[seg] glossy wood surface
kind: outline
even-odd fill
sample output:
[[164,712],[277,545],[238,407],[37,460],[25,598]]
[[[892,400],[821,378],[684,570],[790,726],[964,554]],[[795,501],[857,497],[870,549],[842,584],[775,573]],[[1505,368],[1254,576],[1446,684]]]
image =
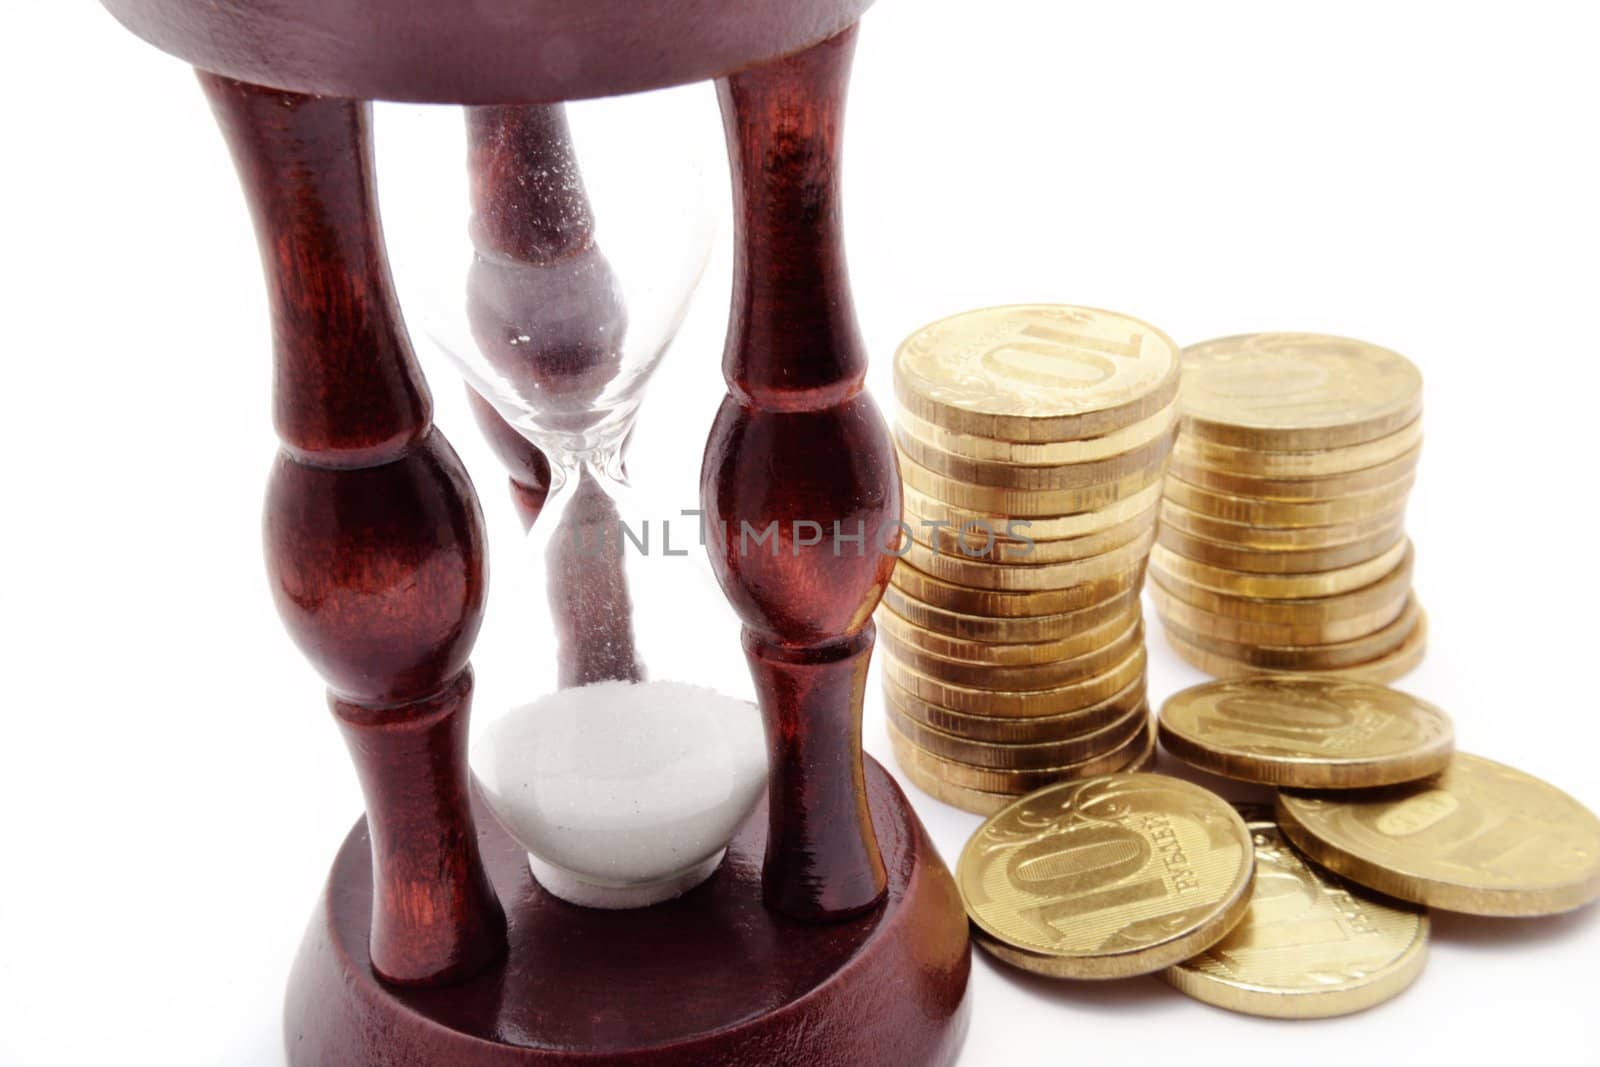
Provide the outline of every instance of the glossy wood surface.
[[397,983],[439,983],[475,974],[504,951],[504,916],[482,868],[468,808],[465,739],[471,680],[467,659],[481,620],[485,592],[483,519],[466,473],[447,441],[431,425],[431,403],[399,315],[376,210],[367,106],[350,101],[304,97],[202,74],[201,81],[232,152],[255,220],[269,292],[275,356],[274,411],[282,446],[270,476],[264,525],[269,579],[288,632],[329,684],[332,706],[362,782],[371,829],[370,956],[376,972]]
[[[878,531],[900,517],[897,465],[884,421],[862,386],[867,361],[854,316],[844,264],[838,170],[845,88],[855,37],[854,28],[808,50],[719,83],[734,182],[736,234],[733,304],[723,370],[729,388],[707,445],[702,474],[703,508],[727,535],[711,548],[714,570],[745,626],[745,642],[766,724],[772,794],[764,889],[769,905],[792,917],[818,921],[840,920],[874,907],[884,890],[885,873],[862,796],[860,722],[866,672],[873,641],[871,613],[888,581],[894,559],[876,547]],[[770,548],[745,534],[777,524]],[[862,539],[836,549],[834,530]]]
[[531,880],[524,855],[481,807],[477,809],[480,839],[490,877],[508,912],[512,944],[505,962],[466,982],[435,988],[395,988],[373,980],[365,953],[371,852],[359,823],[341,850],[294,967],[286,1016],[286,1044],[291,1064],[324,1067],[379,1064],[425,1067],[625,1065],[629,1067],[936,1067],[953,1061],[965,1032],[970,961],[966,920],[953,882],[899,789],[880,766],[868,763],[865,797],[886,857],[887,887],[883,905],[853,920],[820,926],[789,921],[762,906],[760,889],[766,818],[758,809],[736,837],[724,863],[707,882],[674,901],[635,911],[609,912],[574,907],[549,896]]
[[102,0],[103,5],[134,34],[200,68],[259,84],[302,92],[364,99],[473,104],[553,102],[633,92],[716,78],[804,48],[851,26],[873,0],[474,0],[470,3],[442,3],[435,0],[259,0],[219,3],[214,0]]

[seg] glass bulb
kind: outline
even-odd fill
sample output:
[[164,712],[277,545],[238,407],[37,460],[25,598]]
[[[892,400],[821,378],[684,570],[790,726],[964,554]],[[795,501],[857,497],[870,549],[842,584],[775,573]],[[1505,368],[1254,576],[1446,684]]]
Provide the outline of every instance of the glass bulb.
[[[479,641],[479,657],[511,644],[515,662],[491,668],[520,687],[521,697],[485,708],[483,698],[500,686],[480,686],[472,764],[501,823],[529,852],[533,874],[547,889],[578,905],[633,908],[678,895],[709,876],[765,785],[765,748],[734,618],[708,567],[698,517],[628,484],[624,453],[646,386],[680,327],[712,248],[716,108],[704,85],[571,105],[472,108],[467,115],[472,217],[454,240],[453,277],[434,284],[453,294],[427,332],[504,422],[541,451],[549,462],[550,489],[509,580],[497,561],[489,624],[517,628],[511,641]],[[501,612],[509,598],[523,611]]]

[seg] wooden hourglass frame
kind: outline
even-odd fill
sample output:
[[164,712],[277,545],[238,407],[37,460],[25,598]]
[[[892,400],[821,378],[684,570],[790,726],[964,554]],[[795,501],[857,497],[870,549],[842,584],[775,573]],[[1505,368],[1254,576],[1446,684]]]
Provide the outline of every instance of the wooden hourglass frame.
[[[837,170],[844,91],[862,0],[477,0],[469,5],[400,0],[103,0],[131,31],[196,66],[239,170],[260,240],[274,328],[274,418],[283,445],[271,472],[265,527],[271,585],[288,630],[324,679],[363,788],[367,813],[342,846],[290,978],[284,1029],[290,1061],[308,1064],[938,1064],[953,1059],[964,1029],[969,960],[966,922],[952,881],[898,787],[860,748],[860,716],[876,606],[894,559],[880,552],[833,554],[826,543],[771,555],[712,551],[717,575],[740,617],[769,740],[769,799],[738,833],[719,872],[702,886],[667,904],[621,913],[562,904],[532,883],[522,854],[475,797],[465,758],[471,667],[485,593],[483,518],[466,471],[431,419],[431,399],[400,318],[375,205],[368,100],[392,99],[514,109],[717,78],[732,163],[737,221],[735,287],[724,369],[728,392],[707,446],[701,488],[707,517],[737,525],[809,520],[871,531],[899,516],[898,468],[883,420],[862,388],[866,363],[844,271]],[[479,415],[511,473],[525,521],[534,520],[542,494],[543,458],[486,409]]]

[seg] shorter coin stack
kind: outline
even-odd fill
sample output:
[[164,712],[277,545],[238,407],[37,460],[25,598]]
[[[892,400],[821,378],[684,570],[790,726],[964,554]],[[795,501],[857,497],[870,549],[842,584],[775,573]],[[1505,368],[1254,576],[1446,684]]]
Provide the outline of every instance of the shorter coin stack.
[[1183,352],[1180,431],[1167,477],[1158,543],[1151,553],[1152,595],[1172,647],[1185,659],[1220,678],[1275,671],[1323,673],[1378,682],[1397,679],[1421,661],[1426,641],[1426,619],[1411,590],[1412,551],[1403,520],[1421,449],[1421,374],[1397,353],[1358,341],[1319,335],[1277,333],[1224,338],[1190,347]]
[[903,552],[877,617],[890,737],[900,766],[915,783],[940,800],[986,814],[1043,785],[1141,766],[1152,750],[1140,593],[1155,529],[1165,465],[1176,431],[1179,352],[1166,335],[1125,315],[1069,306],[1029,305],[973,311],[942,320],[915,332],[896,352],[897,439],[903,482]]

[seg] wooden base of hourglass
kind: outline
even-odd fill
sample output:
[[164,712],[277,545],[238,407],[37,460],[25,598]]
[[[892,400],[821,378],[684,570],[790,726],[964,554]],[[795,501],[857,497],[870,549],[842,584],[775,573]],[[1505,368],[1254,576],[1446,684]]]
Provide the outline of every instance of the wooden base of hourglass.
[[484,865],[507,914],[510,946],[504,959],[466,982],[431,988],[394,987],[376,980],[366,954],[371,906],[371,851],[364,823],[357,824],[340,851],[292,973],[286,1015],[286,1044],[291,1064],[519,1065],[620,1064],[656,1067],[767,1064],[898,1064],[935,1067],[953,1060],[963,1038],[969,959],[966,925],[955,886],[901,792],[879,765],[868,763],[868,801],[890,881],[884,905],[853,921],[816,926],[785,919],[760,902],[767,815],[758,809],[735,839],[721,868],[705,883],[677,900],[635,911],[611,912],[579,908],[554,899],[531,880],[525,856],[479,804],[473,807]]

